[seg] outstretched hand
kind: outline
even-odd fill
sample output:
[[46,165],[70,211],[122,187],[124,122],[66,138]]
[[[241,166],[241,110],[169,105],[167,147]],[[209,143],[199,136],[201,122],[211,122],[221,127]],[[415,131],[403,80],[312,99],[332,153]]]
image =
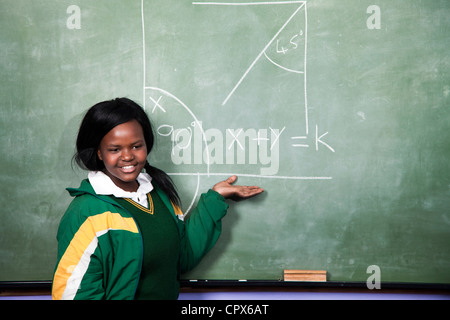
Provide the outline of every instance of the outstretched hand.
[[222,181],[213,186],[213,190],[221,194],[224,198],[229,199],[236,201],[250,198],[259,194],[265,190],[257,186],[246,186],[232,185],[237,180],[237,176],[233,175],[224,181]]

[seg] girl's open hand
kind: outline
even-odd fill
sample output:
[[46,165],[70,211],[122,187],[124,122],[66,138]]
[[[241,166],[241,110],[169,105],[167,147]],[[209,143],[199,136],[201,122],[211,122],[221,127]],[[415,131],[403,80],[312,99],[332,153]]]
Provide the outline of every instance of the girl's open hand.
[[265,190],[257,186],[246,186],[232,185],[237,180],[237,176],[233,175],[227,179],[216,184],[212,189],[220,194],[225,198],[230,199],[236,201],[250,198],[259,194]]

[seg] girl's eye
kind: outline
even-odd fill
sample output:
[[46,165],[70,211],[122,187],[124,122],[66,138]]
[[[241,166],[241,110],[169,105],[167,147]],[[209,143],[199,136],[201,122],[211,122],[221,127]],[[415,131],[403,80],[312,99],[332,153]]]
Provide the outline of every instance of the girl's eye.
[[137,149],[138,149],[142,148],[142,145],[136,145],[132,148]]
[[109,149],[108,151],[112,153],[118,152],[120,150],[117,148],[113,148],[115,149]]

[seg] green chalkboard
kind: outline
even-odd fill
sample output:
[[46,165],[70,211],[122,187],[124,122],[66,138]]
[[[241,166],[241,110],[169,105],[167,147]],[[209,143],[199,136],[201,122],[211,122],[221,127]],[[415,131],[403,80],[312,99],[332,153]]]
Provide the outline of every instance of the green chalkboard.
[[223,233],[217,244],[198,267],[183,277],[187,279],[280,279],[284,269],[327,270],[329,281],[366,281],[371,274],[371,265],[379,266],[381,282],[450,283],[450,56],[450,4],[448,0],[418,1],[382,0],[238,1],[234,0],[213,2],[176,0],[154,1],[59,1],[3,0],[0,4],[0,71],[1,75],[0,142],[0,213],[0,281],[50,280],[56,258],[56,233],[59,221],[71,199],[63,188],[77,186],[86,173],[71,165],[77,128],[86,109],[97,102],[126,95],[144,106],[154,125],[158,143],[148,160],[172,175],[182,197],[184,211],[188,214],[202,192],[231,174],[238,174],[240,184],[261,185],[267,192],[246,202],[232,203],[223,223]]

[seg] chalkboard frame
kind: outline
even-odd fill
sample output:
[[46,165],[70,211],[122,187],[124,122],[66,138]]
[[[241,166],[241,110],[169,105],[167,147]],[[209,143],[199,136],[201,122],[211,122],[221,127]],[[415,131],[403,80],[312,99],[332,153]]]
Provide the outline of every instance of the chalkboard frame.
[[[208,280],[207,279],[194,281],[190,280],[180,280],[180,288],[210,289],[213,288],[242,290],[251,289],[263,288],[274,291],[287,289],[310,290],[333,290],[337,289],[348,290],[363,290],[369,292],[381,292],[384,290],[415,290],[420,291],[424,290],[439,291],[443,291],[450,294],[450,283],[430,283],[408,282],[381,282],[381,289],[368,289],[366,282],[338,281],[317,282],[299,281],[263,280],[249,280],[245,281],[233,280]],[[52,281],[2,281],[0,284],[0,292],[12,289],[33,290],[51,290]]]
[[[5,123],[2,147],[4,159],[1,201],[5,203],[4,227],[3,281],[49,280],[56,257],[56,232],[59,221],[69,202],[65,187],[78,187],[80,173],[70,169],[76,130],[85,108],[100,100],[116,96],[143,97],[140,102],[155,119],[159,143],[161,169],[176,176],[185,204],[195,204],[194,190],[204,190],[228,173],[237,173],[242,184],[258,184],[265,188],[265,195],[229,208],[220,241],[191,275],[191,279],[264,279],[275,282],[282,269],[327,269],[331,281],[366,281],[368,266],[379,266],[386,281],[449,283],[449,187],[448,137],[444,134],[449,128],[446,98],[450,97],[446,70],[448,65],[448,8],[445,0],[427,3],[379,1],[378,7],[369,2],[349,1],[333,6],[321,1],[310,2],[308,20],[298,1],[279,1],[297,3],[296,8],[269,12],[255,5],[243,15],[242,23],[250,21],[257,32],[235,44],[234,32],[228,36],[236,46],[258,38],[262,43],[253,43],[254,52],[239,63],[233,77],[219,82],[234,85],[244,72],[248,77],[234,96],[255,106],[264,101],[269,111],[281,110],[278,106],[290,105],[300,118],[289,126],[284,115],[273,117],[270,112],[256,112],[251,123],[234,121],[240,110],[230,111],[234,101],[208,109],[216,88],[222,102],[229,90],[222,92],[211,67],[200,53],[211,52],[198,44],[224,40],[211,34],[196,33],[195,44],[190,36],[193,30],[226,31],[233,28],[213,28],[222,11],[203,5],[174,1],[158,7],[160,15],[137,2],[125,7],[71,5],[46,1],[39,5],[17,1],[3,13],[11,19],[5,29],[5,91],[10,99],[1,109]],[[283,52],[281,28],[300,50],[295,51],[308,65],[307,100],[304,81],[297,81],[269,61],[254,62],[265,59],[263,48],[270,41]],[[270,147],[283,143],[281,160],[269,162],[281,170],[279,177],[263,175],[258,161],[243,153],[242,168],[238,162],[239,142],[252,141],[252,149],[262,143],[273,136]],[[228,167],[202,160],[202,130],[208,136],[221,137],[223,146],[237,148]],[[187,146],[181,141],[172,141],[168,129],[175,138],[183,134],[194,139],[192,170],[176,170],[176,165],[167,160],[172,144],[182,151]],[[262,88],[275,88],[280,103],[265,98]],[[276,25],[266,26],[265,22],[276,13],[280,19]],[[164,106],[168,114],[179,113],[179,118],[169,120],[158,106]],[[284,90],[295,88],[300,95],[290,99]],[[45,146],[37,144],[40,132],[46,132]],[[195,96],[191,90],[202,91],[211,88],[211,94]],[[309,41],[306,48],[297,41],[307,33]],[[193,25],[207,16],[212,17],[208,25]],[[132,30],[126,37],[117,37],[119,30]],[[269,74],[278,81],[263,84]],[[217,55],[230,56],[218,45]],[[180,11],[185,17],[182,27],[178,24]],[[188,162],[187,153],[175,160]],[[111,74],[107,81],[98,77],[103,74]],[[222,110],[221,121],[216,121],[218,110]],[[309,128],[309,140],[302,135]],[[77,29],[77,11],[81,24]],[[305,122],[304,111],[311,116]],[[301,34],[297,27],[306,26]],[[186,79],[197,79],[188,85]]]

